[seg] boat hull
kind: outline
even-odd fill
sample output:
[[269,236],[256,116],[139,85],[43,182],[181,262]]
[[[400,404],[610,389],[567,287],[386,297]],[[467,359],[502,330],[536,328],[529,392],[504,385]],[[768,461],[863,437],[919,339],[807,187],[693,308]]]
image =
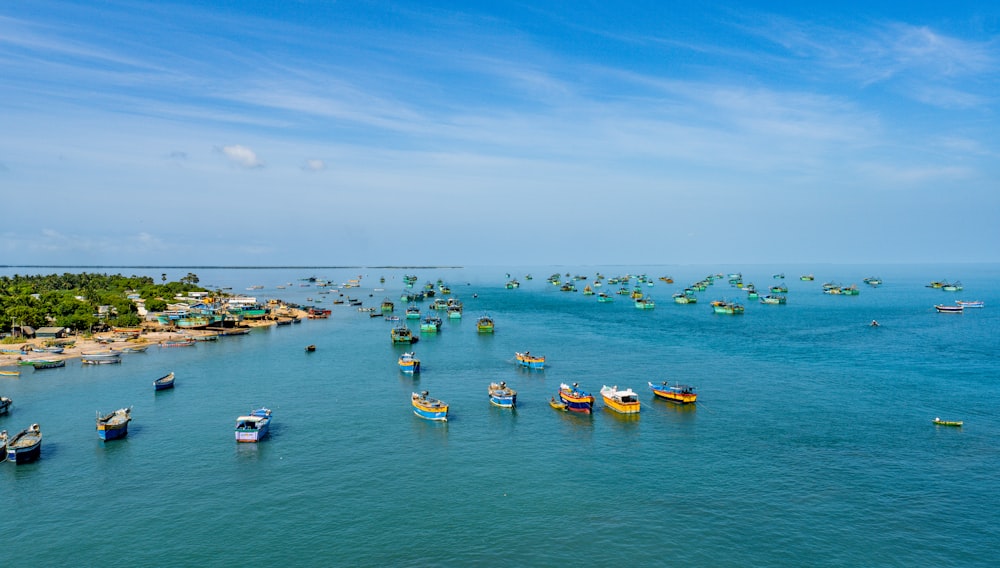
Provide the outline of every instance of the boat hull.
[[426,420],[437,421],[447,421],[448,417],[448,405],[438,400],[429,398],[414,393],[411,399],[411,404],[415,415]]
[[634,402],[622,402],[606,396],[602,396],[602,399],[606,407],[616,412],[623,414],[636,414],[640,412],[641,405],[638,401]]
[[26,448],[14,448],[8,445],[7,452],[7,460],[17,464],[23,464],[33,462],[40,458],[40,440],[38,443]]
[[681,387],[660,386],[649,383],[649,387],[656,397],[677,404],[692,404],[696,402],[697,394],[688,389]]
[[156,391],[171,389],[174,387],[174,379],[175,381],[174,372],[155,380],[153,384]]
[[128,422],[120,425],[112,425],[98,424],[97,429],[100,439],[107,441],[123,438],[127,436],[128,432]]

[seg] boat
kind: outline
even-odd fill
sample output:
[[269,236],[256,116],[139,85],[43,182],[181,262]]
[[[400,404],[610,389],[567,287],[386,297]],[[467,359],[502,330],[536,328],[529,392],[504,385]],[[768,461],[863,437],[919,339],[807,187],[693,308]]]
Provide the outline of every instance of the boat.
[[124,347],[117,351],[121,353],[143,353],[148,349],[148,345],[144,345],[140,346],[130,346]]
[[96,422],[96,428],[101,439],[107,441],[127,437],[128,424],[131,420],[131,407],[119,409],[107,414],[102,414],[98,411]]
[[258,442],[268,434],[270,424],[272,416],[272,411],[265,407],[261,407],[253,410],[247,415],[238,417],[235,427],[235,438],[237,442],[246,443],[253,443]]
[[515,352],[515,361],[520,365],[532,369],[543,369],[545,364],[545,356],[533,356],[527,351],[523,352]]
[[655,302],[652,298],[648,297],[644,297],[642,298],[638,298],[634,300],[634,307],[638,309],[643,309],[647,310],[655,308]]
[[494,322],[492,318],[488,315],[484,315],[479,318],[477,322],[477,329],[479,333],[494,333]]
[[49,346],[45,347],[39,347],[33,348],[33,351],[37,352],[57,354],[60,354],[64,352],[64,348],[59,346]]
[[714,313],[718,314],[739,315],[744,313],[745,309],[741,304],[724,301],[713,301],[712,304]]
[[558,394],[561,401],[567,405],[567,410],[575,412],[586,413],[591,413],[595,399],[591,394],[579,388],[578,382],[570,386],[562,382]]
[[682,304],[692,304],[697,303],[697,299],[695,296],[684,293],[677,292],[672,296],[675,303]]
[[12,405],[12,398],[0,396],[0,414],[8,414],[9,410]]
[[491,404],[499,407],[508,408],[512,408],[516,406],[517,392],[507,386],[505,382],[502,381],[498,383],[490,383],[488,389],[488,393]]
[[760,303],[765,304],[786,304],[787,300],[786,296],[776,295],[767,295],[760,299]]
[[36,423],[18,433],[8,440],[6,450],[7,460],[19,464],[28,463],[37,460],[40,456],[40,451],[42,436],[39,425]]
[[443,322],[441,318],[436,316],[427,316],[421,321],[420,330],[421,333],[437,333],[440,329]]
[[439,421],[447,421],[448,405],[442,401],[428,397],[428,391],[423,391],[420,393],[413,392],[411,396],[411,403],[415,415],[428,420]]
[[121,352],[111,352],[89,353],[91,354],[83,353],[81,359],[82,363],[94,365],[99,364],[113,364],[121,362]]
[[6,461],[7,455],[7,449],[8,435],[6,430],[2,430],[0,433],[0,462]]
[[604,385],[600,391],[601,395],[606,407],[614,411],[624,414],[634,414],[640,412],[640,402],[637,395],[632,389],[628,388],[620,391],[616,385],[611,387]]
[[815,277],[811,274],[807,274],[809,275],[804,275],[800,276],[800,280],[803,281],[815,281]]
[[18,376],[20,375],[20,371],[16,370],[0,370],[0,376]]
[[938,417],[935,417],[932,422],[937,425],[948,426],[959,427],[963,426],[963,421],[952,421],[942,420]]
[[952,292],[959,291],[963,290],[963,285],[957,281],[953,283],[944,283],[941,287],[941,291],[948,291]]
[[960,306],[964,308],[984,308],[984,301],[966,301],[956,300],[956,305]]
[[788,293],[788,287],[784,285],[776,285],[770,287],[770,292],[774,294],[783,294]]
[[656,386],[652,382],[648,382],[649,387],[657,397],[662,398],[671,402],[682,404],[691,404],[696,402],[697,395],[693,386],[677,384],[670,386],[666,381]]
[[568,405],[560,400],[557,400],[556,397],[551,397],[549,403],[551,407],[557,410],[564,411],[568,411]]
[[408,374],[415,374],[420,372],[420,360],[416,358],[414,352],[405,352],[398,358],[398,364],[401,372]]
[[196,342],[192,339],[169,339],[160,343],[161,347],[184,347],[193,346]]
[[313,344],[311,344],[305,347],[305,352],[315,352],[316,348],[317,347]]
[[604,292],[600,292],[597,296],[597,301],[600,303],[609,303],[613,302],[613,297]]
[[33,368],[37,370],[64,367],[66,363],[65,360],[33,360],[26,363],[33,366]]
[[394,304],[389,298],[385,298],[381,304],[380,308],[382,312],[394,312]]
[[583,290],[583,295],[587,296],[591,295],[595,295],[593,289],[590,285],[586,285]]
[[949,305],[934,305],[935,309],[940,313],[963,313],[964,307],[961,305],[957,305],[953,306]]
[[391,339],[393,344],[411,344],[417,342],[419,338],[413,335],[412,331],[404,324],[393,328],[391,331]]
[[173,372],[170,373],[153,381],[154,389],[156,391],[170,389],[174,387],[175,376]]
[[406,319],[415,319],[420,320],[420,309],[415,305],[411,305],[406,308],[405,313]]

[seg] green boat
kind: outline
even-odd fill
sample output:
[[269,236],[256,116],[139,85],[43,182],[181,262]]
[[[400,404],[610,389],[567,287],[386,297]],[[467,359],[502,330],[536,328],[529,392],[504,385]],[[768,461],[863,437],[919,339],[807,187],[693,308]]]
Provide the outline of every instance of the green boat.
[[942,420],[936,417],[932,422],[936,425],[946,426],[959,427],[963,426],[963,421],[950,421]]

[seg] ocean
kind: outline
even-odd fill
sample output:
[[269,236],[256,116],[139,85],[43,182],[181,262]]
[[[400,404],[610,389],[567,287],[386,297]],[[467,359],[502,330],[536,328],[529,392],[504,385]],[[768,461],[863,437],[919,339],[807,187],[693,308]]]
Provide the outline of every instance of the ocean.
[[[569,564],[657,566],[992,566],[1000,556],[1000,357],[1000,265],[657,266],[390,268],[3,268],[0,275],[86,272],[180,276],[194,272],[203,286],[300,303],[320,299],[333,316],[196,345],[124,355],[121,365],[80,365],[0,377],[0,394],[15,400],[0,426],[12,433],[39,422],[44,435],[41,460],[28,465],[0,464],[4,509],[0,522],[5,566],[87,566],[124,562],[131,566],[551,566]],[[403,275],[416,274],[415,290],[441,279],[464,304],[464,316],[408,348],[390,344],[391,322],[369,316],[300,279],[315,276],[338,284],[361,276],[361,287],[339,290],[376,308],[388,296],[403,322]],[[551,273],[587,276],[577,290],[601,275],[647,274],[654,284],[642,290],[658,302],[654,310],[640,310],[605,282],[612,304],[546,283]],[[691,306],[672,303],[671,294],[710,274],[737,272],[762,293],[778,282],[788,285],[787,305],[764,305],[719,278]],[[274,410],[271,434],[260,444],[236,444],[232,430],[236,417],[261,404]],[[561,384],[575,382],[598,397],[592,416],[558,412],[547,404]],[[95,413],[133,406],[128,438],[102,443],[94,428]],[[597,391],[607,384],[640,392],[640,416],[627,418],[604,408]],[[409,395],[424,390],[450,404],[449,422],[433,423],[413,416]],[[683,407],[653,399],[648,382],[689,383],[697,388],[698,404]],[[502,380],[518,391],[518,407],[510,411],[489,405],[487,384]],[[514,364],[514,352],[527,350],[547,358],[545,370],[527,371]],[[423,362],[415,378],[399,373],[397,357],[412,349]],[[986,308],[939,315],[933,305],[982,299]],[[745,315],[714,315],[710,300],[742,301]],[[826,281],[860,286],[858,297],[822,294]],[[925,286],[938,279],[962,280],[964,291],[946,292]],[[154,393],[152,380],[175,371],[176,389]],[[478,334],[475,320],[485,313],[495,318],[495,334]],[[965,421],[961,428],[935,426],[934,418]],[[885,280],[875,289],[861,282],[868,275]]]

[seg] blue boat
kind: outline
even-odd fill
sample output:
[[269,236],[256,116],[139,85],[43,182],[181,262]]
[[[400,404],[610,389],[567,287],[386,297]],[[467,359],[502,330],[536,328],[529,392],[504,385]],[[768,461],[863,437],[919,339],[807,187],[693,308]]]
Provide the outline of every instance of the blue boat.
[[423,391],[420,393],[412,392],[411,401],[413,409],[415,415],[428,420],[439,421],[447,421],[448,409],[448,405],[442,401],[428,397],[428,391]]
[[416,358],[414,352],[405,352],[398,358],[398,364],[401,372],[408,374],[415,374],[420,372],[420,360]]
[[265,407],[261,407],[252,411],[247,415],[238,417],[235,429],[235,437],[237,442],[246,443],[253,443],[258,442],[268,434],[272,411]]
[[545,362],[545,356],[533,356],[527,350],[526,352],[516,352],[515,355],[516,362],[520,365],[532,369],[543,369]]
[[42,436],[39,425],[36,423],[21,431],[8,441],[6,451],[8,460],[18,464],[28,463],[39,459]]
[[488,390],[490,401],[493,405],[504,408],[514,408],[516,405],[517,392],[507,386],[504,381],[499,383],[490,383]]
[[5,397],[0,396],[0,415],[9,413],[9,410],[12,405],[12,399]]
[[577,383],[573,383],[572,387],[562,382],[558,394],[560,401],[566,405],[567,410],[574,412],[586,413],[588,414],[592,412],[595,398],[590,393],[582,390]]
[[175,374],[172,372],[168,374],[153,381],[155,391],[170,389],[174,387]]
[[111,413],[105,414],[98,413],[96,423],[96,428],[101,439],[107,441],[127,437],[128,425],[131,420],[131,407],[128,408],[121,408]]

